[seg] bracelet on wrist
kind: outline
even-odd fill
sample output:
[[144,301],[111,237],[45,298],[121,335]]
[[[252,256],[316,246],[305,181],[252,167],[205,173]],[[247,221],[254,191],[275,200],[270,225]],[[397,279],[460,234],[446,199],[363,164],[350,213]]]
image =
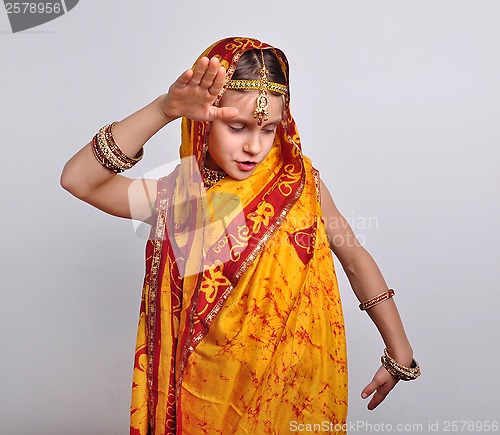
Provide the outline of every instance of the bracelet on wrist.
[[144,152],[143,148],[133,157],[126,156],[113,139],[112,128],[114,124],[113,123],[100,128],[98,132],[94,137],[92,141],[92,150],[97,161],[108,169],[116,173],[120,173],[132,167],[143,158]]
[[382,366],[392,375],[401,380],[408,381],[417,379],[421,374],[420,366],[416,360],[412,359],[412,364],[408,367],[398,363],[395,359],[390,356],[386,347],[384,350],[384,354],[381,358]]

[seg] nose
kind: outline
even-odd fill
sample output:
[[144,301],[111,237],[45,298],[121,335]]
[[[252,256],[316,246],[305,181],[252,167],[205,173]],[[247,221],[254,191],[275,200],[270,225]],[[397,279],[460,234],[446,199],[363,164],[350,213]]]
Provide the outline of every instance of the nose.
[[261,138],[259,134],[253,134],[249,137],[248,137],[246,142],[243,148],[244,151],[252,155],[256,155],[260,153],[262,149]]

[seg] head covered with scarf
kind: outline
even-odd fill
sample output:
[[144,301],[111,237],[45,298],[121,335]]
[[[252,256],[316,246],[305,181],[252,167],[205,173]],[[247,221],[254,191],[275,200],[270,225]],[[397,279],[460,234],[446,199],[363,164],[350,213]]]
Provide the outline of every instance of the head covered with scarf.
[[[290,110],[290,94],[288,88],[281,123],[277,126],[271,151],[246,180],[239,181],[226,176],[206,191],[203,181],[203,167],[207,155],[211,122],[182,119],[181,163],[171,175],[159,180],[155,219],[146,249],[146,271],[136,352],[131,413],[131,433],[141,434],[152,433],[159,434],[180,432],[187,423],[184,407],[194,407],[183,388],[183,382],[192,382],[190,362],[197,360],[196,349],[202,347],[208,333],[217,334],[215,323],[222,318],[226,301],[237,293],[250,289],[264,281],[277,288],[289,286],[295,296],[310,279],[327,280],[327,285],[336,287],[332,262],[316,267],[312,264],[315,256],[328,256],[329,250],[324,230],[317,231],[322,216],[319,207],[319,176],[302,152],[298,132]],[[227,38],[215,43],[199,56],[217,57],[226,71],[225,85],[213,104],[219,105],[243,54],[250,50],[271,50],[279,62],[288,87],[288,61],[281,51],[256,39],[244,38]],[[259,271],[263,266],[278,261],[293,268],[293,280]],[[291,314],[287,304],[282,311]],[[343,331],[343,322],[338,326]]]

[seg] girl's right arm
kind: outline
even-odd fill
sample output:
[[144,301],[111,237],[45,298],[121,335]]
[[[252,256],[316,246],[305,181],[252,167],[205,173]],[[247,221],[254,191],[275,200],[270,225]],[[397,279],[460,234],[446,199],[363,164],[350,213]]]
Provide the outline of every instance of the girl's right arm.
[[[124,176],[116,174],[100,164],[94,156],[91,143],[88,143],[67,162],[61,176],[61,185],[76,197],[96,207],[105,212],[116,216],[147,221],[151,214],[151,207],[154,203],[156,196],[156,180],[134,180]],[[154,134],[171,121],[162,113],[162,103],[167,95],[163,95],[145,107],[121,121],[114,124],[112,132],[115,141],[126,155],[134,157],[144,145]]]
[[[121,121],[114,124],[112,132],[114,140],[126,155],[134,157],[150,138],[163,127],[173,120],[184,116],[194,120],[209,121],[219,118],[228,119],[237,116],[238,110],[229,107],[217,108],[212,105],[223,86],[225,75],[225,70],[216,58],[209,59],[205,57],[199,60],[194,70],[186,70],[170,87],[168,93],[161,96],[145,107]],[[71,158],[66,164],[61,176],[61,185],[73,195],[105,212],[116,216],[147,221],[151,216],[156,197],[156,180],[134,180],[124,176],[118,175],[103,166],[95,159],[90,142]]]

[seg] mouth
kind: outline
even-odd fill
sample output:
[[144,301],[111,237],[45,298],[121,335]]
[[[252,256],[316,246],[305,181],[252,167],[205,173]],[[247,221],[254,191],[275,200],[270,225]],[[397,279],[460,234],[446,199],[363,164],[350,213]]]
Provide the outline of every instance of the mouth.
[[238,167],[243,171],[250,171],[254,169],[257,164],[256,162],[246,161],[242,162],[237,162]]

